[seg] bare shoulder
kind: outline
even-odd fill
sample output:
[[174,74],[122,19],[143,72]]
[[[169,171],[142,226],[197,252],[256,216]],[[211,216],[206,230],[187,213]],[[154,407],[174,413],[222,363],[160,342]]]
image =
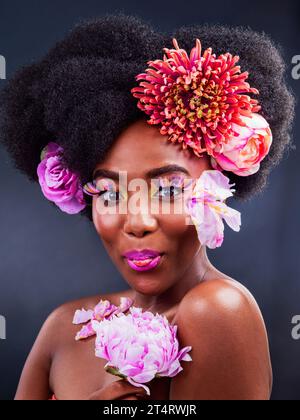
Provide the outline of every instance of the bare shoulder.
[[117,306],[120,302],[120,297],[123,296],[130,297],[133,291],[129,289],[120,292],[97,295],[89,296],[63,303],[52,311],[47,318],[42,328],[45,333],[45,335],[51,338],[51,348],[54,353],[56,349],[63,344],[68,344],[68,341],[74,341],[74,337],[78,329],[78,325],[72,324],[74,314],[77,309],[93,309],[96,304],[101,300],[108,300]]
[[[243,346],[246,341],[253,347],[258,348],[259,345],[264,348],[266,355],[268,351],[268,342],[267,333],[264,320],[260,309],[254,297],[248,289],[236,280],[228,278],[219,278],[201,283],[189,291],[184,297],[179,306],[175,321],[181,324],[182,330],[188,329],[193,325],[201,325],[202,337],[207,333],[208,338],[216,343],[229,337],[235,338],[236,347]],[[210,332],[214,332],[214,336],[210,338]]]
[[178,336],[181,346],[191,346],[192,363],[185,365],[182,375],[174,378],[172,382],[171,393],[172,399],[180,398],[187,399],[269,399],[272,386],[272,372],[270,359],[268,339],[264,321],[257,302],[249,290],[236,280],[228,278],[219,278],[201,283],[189,291],[181,301],[174,322],[178,327]]
[[114,303],[118,304],[119,296],[128,296],[128,290],[116,293],[93,296],[71,301],[61,305],[51,312],[42,326],[38,335],[28,356],[22,372],[15,398],[19,400],[28,400],[35,399],[44,400],[49,398],[50,394],[50,390],[49,385],[51,381],[51,365],[58,350],[66,349],[69,351],[75,343],[74,338],[79,326],[72,324],[74,313],[78,308],[83,308],[87,309],[92,308],[102,299],[107,299]]
[[[73,300],[62,304],[52,311],[48,318],[46,322],[49,326],[54,325],[60,325],[60,328],[65,329],[66,326],[70,326],[75,312],[78,309],[93,309],[96,304],[102,300],[108,300],[115,305],[118,305],[120,302],[120,297],[123,296],[127,297],[131,297],[133,292],[130,288],[119,292],[102,294],[100,295],[87,296],[82,298]],[[76,328],[78,329],[78,325]]]
[[186,294],[180,304],[179,308],[183,313],[188,306],[193,313],[193,315],[210,315],[210,310],[213,309],[212,316],[236,316],[237,312],[241,316],[255,316],[258,322],[262,322],[263,320],[259,307],[254,297],[248,289],[239,282],[231,278],[227,277],[228,278],[219,278],[200,283]]

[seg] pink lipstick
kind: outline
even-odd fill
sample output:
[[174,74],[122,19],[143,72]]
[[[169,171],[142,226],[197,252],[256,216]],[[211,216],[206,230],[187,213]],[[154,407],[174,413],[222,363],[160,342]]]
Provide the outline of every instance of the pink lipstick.
[[133,269],[137,271],[146,271],[155,268],[159,263],[163,254],[157,251],[148,249],[144,249],[140,251],[136,250],[132,250],[127,252],[123,254],[129,266]]

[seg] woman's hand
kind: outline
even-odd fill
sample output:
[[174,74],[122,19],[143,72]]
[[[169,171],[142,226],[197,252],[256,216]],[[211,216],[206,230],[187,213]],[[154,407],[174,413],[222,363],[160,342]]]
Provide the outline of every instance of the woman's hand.
[[131,384],[125,379],[120,379],[103,387],[90,395],[85,400],[137,400],[141,399],[146,396],[146,391],[141,387],[137,388],[137,387]]

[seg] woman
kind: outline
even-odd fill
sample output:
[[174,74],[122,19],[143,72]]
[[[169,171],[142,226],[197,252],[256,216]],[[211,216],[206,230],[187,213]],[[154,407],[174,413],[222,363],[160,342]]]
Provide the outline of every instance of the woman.
[[[210,201],[212,194],[207,190],[206,205],[213,220],[194,226],[185,222],[187,214],[196,223],[200,214],[186,211],[172,212],[185,191],[184,201],[192,196],[197,181],[207,175],[225,174],[235,186],[237,198],[247,198],[264,188],[271,167],[278,163],[284,151],[290,144],[289,132],[293,114],[293,98],[284,82],[284,65],[279,52],[267,37],[247,29],[205,25],[179,28],[172,36],[154,31],[150,26],[137,18],[121,15],[110,15],[77,26],[65,39],[54,46],[42,61],[20,70],[2,93],[1,103],[5,114],[2,126],[2,140],[19,168],[32,180],[39,181],[43,194],[61,210],[70,214],[81,213],[91,220],[110,257],[128,284],[128,289],[118,293],[94,296],[66,303],[48,316],[25,363],[15,399],[50,399],[54,393],[56,399],[129,399],[148,398],[143,390],[106,372],[103,367],[106,361],[95,357],[93,335],[79,341],[73,340],[79,328],[71,322],[77,308],[91,309],[103,298],[118,306],[121,297],[130,298],[134,305],[149,311],[166,315],[171,324],[177,324],[180,346],[192,346],[192,363],[185,364],[183,371],[173,378],[157,378],[150,383],[151,399],[269,399],[272,387],[272,373],[267,334],[260,310],[253,296],[244,286],[212,265],[206,254],[206,245],[213,249],[223,241],[222,216],[234,230],[239,230],[238,213],[225,205],[225,200],[232,195],[227,188],[222,204]],[[139,185],[146,188],[137,211],[118,212],[120,205],[135,194],[120,182],[120,173],[126,174],[127,182],[139,180]],[[187,66],[204,56],[202,78],[192,98],[191,80],[180,66]],[[149,188],[160,202],[169,202],[171,211],[164,213],[151,211],[143,199],[149,196]],[[149,60],[159,59],[165,72],[165,79],[155,71],[143,73]],[[219,147],[230,137],[232,145],[236,138],[244,145],[239,150]],[[170,60],[168,67],[162,56],[162,49],[170,46],[171,37],[177,52],[164,51]],[[191,131],[195,120],[191,112],[196,109],[201,131]],[[177,45],[189,52],[196,41],[189,61]],[[235,68],[238,54],[242,70],[249,72],[249,76]],[[159,182],[155,194],[149,186],[153,179]],[[201,43],[218,55],[211,59],[211,51],[201,51]],[[177,110],[189,125],[180,124],[176,114]],[[164,101],[163,93],[168,89],[172,103]],[[226,82],[219,76],[227,65]],[[226,191],[216,180],[215,191]],[[177,90],[179,85],[189,93],[187,97]],[[149,84],[136,86],[138,80],[146,80]],[[155,90],[160,77],[161,90]],[[217,56],[228,51],[232,56]],[[188,178],[192,183],[183,184]]]

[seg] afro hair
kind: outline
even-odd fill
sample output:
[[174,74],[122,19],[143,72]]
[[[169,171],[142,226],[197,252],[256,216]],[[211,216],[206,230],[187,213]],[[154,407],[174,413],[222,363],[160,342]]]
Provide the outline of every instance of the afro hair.
[[[236,186],[235,198],[246,199],[263,190],[266,185],[271,168],[278,164],[286,150],[292,148],[291,132],[295,103],[294,98],[285,81],[285,66],[280,50],[266,34],[255,32],[249,28],[207,24],[182,27],[168,34],[157,31],[148,23],[135,16],[120,14],[109,14],[92,20],[80,22],[38,62],[21,67],[8,82],[0,94],[1,120],[0,139],[10,154],[16,168],[24,173],[31,181],[38,181],[37,170],[41,151],[48,142],[55,141],[64,147],[64,159],[69,168],[79,173],[82,184],[90,181],[95,166],[105,158],[106,153],[122,130],[137,119],[148,118],[146,114],[137,108],[136,100],[129,91],[136,85],[135,75],[145,71],[147,61],[162,57],[163,47],[173,48],[172,37],[176,38],[180,46],[188,51],[194,46],[196,37],[200,39],[204,49],[212,47],[214,53],[220,54],[228,51],[235,55],[239,55],[241,68],[249,72],[248,82],[259,91],[260,112],[269,123],[273,134],[273,141],[269,153],[261,163],[260,170],[251,176],[242,177],[229,172],[225,173]],[[92,220],[91,207],[87,206],[81,213]],[[90,204],[91,197],[85,198]]]

